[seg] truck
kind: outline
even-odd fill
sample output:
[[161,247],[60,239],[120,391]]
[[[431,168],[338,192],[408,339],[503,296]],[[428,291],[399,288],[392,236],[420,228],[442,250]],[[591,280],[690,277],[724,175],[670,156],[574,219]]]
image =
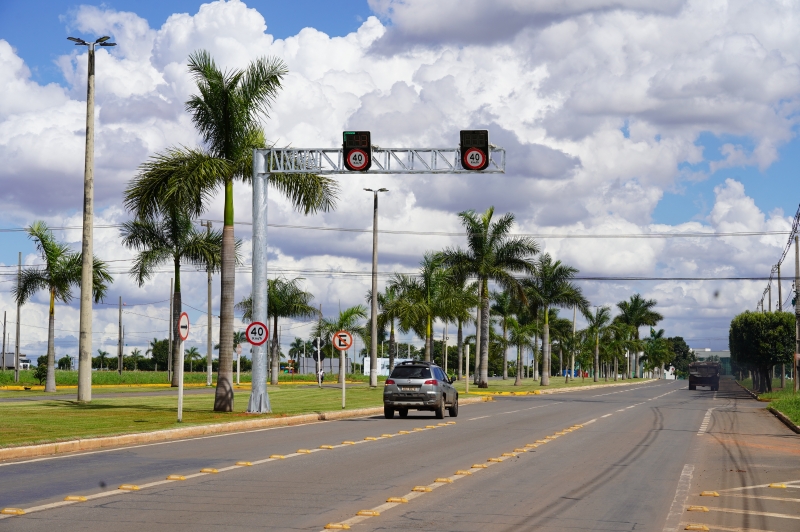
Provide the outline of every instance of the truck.
[[712,391],[717,391],[719,388],[719,384],[721,369],[721,364],[718,362],[694,362],[689,365],[689,390],[696,390],[696,386],[709,386]]

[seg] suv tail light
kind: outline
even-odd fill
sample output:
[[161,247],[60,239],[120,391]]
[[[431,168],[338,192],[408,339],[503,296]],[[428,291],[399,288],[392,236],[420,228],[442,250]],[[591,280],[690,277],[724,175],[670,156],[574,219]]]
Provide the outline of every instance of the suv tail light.
[[388,385],[395,384],[395,383],[392,379],[388,379],[385,381],[385,385]]
[[429,379],[431,380],[427,380],[423,383],[426,385],[438,385],[438,381],[435,379]]

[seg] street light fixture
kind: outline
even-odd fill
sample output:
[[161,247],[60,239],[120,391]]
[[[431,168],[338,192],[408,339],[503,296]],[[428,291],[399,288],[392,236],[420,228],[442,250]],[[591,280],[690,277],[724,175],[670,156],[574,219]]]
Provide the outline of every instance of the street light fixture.
[[368,188],[364,188],[365,191],[372,192],[374,197],[373,228],[372,278],[371,307],[370,360],[371,360],[370,375],[370,387],[377,387],[377,284],[377,255],[378,233],[378,193],[383,192],[388,192],[388,189],[382,188],[375,190]]
[[91,402],[92,354],[92,299],[93,277],[93,203],[94,129],[94,98],[95,46],[111,47],[117,44],[107,42],[111,37],[103,36],[91,43],[79,38],[67,37],[78,46],[88,46],[87,99],[84,186],[81,283],[78,367],[78,402]]

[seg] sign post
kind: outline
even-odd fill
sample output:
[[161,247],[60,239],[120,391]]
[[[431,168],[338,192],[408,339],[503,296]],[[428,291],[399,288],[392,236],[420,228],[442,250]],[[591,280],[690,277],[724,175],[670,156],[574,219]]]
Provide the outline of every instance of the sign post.
[[178,326],[178,331],[180,339],[180,361],[178,370],[179,372],[178,408],[177,421],[182,422],[183,399],[184,385],[184,352],[185,347],[184,343],[189,335],[189,326],[190,324],[188,315],[186,312],[182,312],[179,319]]
[[237,385],[240,385],[240,356],[242,351],[242,347],[239,343],[236,348],[237,358]]
[[[250,413],[267,413],[271,412],[271,408],[266,388],[266,362],[261,360],[263,355],[261,346],[266,343],[269,337],[269,332],[267,327],[262,321],[254,321],[246,327],[245,332],[246,339],[253,347],[251,350],[252,355],[253,367],[251,371],[251,395],[247,411]],[[237,385],[239,382],[239,367],[238,363],[241,350],[241,346],[237,347]]]
[[340,372],[342,375],[342,409],[345,409],[346,401],[345,383],[346,379],[346,369],[344,365],[345,352],[353,345],[353,336],[347,331],[342,330],[335,333],[332,338],[334,347],[340,351]]

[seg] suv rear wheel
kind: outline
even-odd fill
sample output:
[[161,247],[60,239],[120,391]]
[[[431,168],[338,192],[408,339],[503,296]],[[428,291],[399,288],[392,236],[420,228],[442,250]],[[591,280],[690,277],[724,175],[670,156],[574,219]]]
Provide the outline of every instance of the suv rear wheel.
[[449,407],[448,412],[450,417],[457,417],[458,413],[458,396],[456,396],[456,397],[452,405],[452,406]]
[[444,417],[445,404],[444,403],[444,398],[442,397],[435,407],[435,414],[437,419],[443,419]]
[[390,407],[386,406],[384,406],[384,415],[386,419],[392,419],[394,416],[394,409]]

